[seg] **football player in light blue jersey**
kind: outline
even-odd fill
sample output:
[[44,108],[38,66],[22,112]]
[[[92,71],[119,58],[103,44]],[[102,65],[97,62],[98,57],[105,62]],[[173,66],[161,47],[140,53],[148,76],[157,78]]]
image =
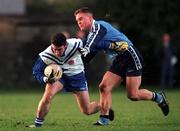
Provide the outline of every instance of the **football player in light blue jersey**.
[[[99,102],[94,101],[90,102],[87,83],[85,76],[84,70],[84,66],[81,58],[81,54],[78,50],[79,47],[82,47],[82,43],[81,39],[74,39],[76,38],[66,39],[66,38],[62,33],[58,33],[51,38],[51,45],[45,50],[39,54],[39,57],[36,62],[33,68],[33,74],[36,80],[40,83],[45,83],[46,85],[44,93],[42,98],[39,103],[36,116],[35,123],[27,127],[40,127],[43,123],[45,117],[49,111],[50,107],[50,104],[53,98],[57,93],[58,92],[64,88],[66,90],[74,93],[76,97],[79,107],[82,112],[87,115],[93,114],[99,111],[100,107]],[[44,74],[44,70],[47,66],[48,65],[53,63],[58,64],[62,69],[63,70],[63,74],[61,79],[57,81],[52,77],[53,78],[47,78]]]
[[169,114],[169,107],[168,102],[163,92],[158,93],[150,91],[146,89],[139,89],[141,84],[142,74],[142,58],[139,52],[128,38],[121,32],[116,29],[110,24],[104,21],[97,21],[93,18],[93,14],[88,7],[83,7],[76,10],[74,14],[76,20],[79,27],[82,31],[89,31],[86,42],[84,46],[81,50],[82,55],[86,58],[89,59],[88,55],[95,56],[90,54],[96,54],[97,51],[103,50],[109,55],[114,57],[114,60],[110,68],[105,74],[99,86],[100,90],[100,99],[101,111],[100,118],[95,125],[107,125],[109,122],[109,120],[113,120],[112,110],[110,110],[111,106],[111,91],[115,85],[122,82],[123,79],[126,79],[126,85],[127,97],[131,100],[135,101],[144,100],[151,100],[157,103],[165,116]]

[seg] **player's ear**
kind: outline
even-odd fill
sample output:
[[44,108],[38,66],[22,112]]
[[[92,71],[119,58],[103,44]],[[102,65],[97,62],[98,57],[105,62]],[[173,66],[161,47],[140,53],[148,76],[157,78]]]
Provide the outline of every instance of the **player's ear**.
[[88,15],[89,20],[92,22],[93,20],[93,16],[92,15]]
[[90,17],[89,18],[93,19],[93,14],[91,13],[86,14]]

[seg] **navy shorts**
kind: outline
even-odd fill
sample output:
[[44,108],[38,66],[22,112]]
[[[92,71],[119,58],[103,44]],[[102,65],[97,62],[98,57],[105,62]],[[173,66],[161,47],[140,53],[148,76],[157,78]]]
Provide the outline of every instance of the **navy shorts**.
[[123,53],[118,55],[114,60],[109,70],[111,72],[122,77],[131,76],[141,76],[142,74],[142,67],[143,69],[142,63],[143,59],[141,55],[138,51],[134,46],[130,46],[128,50]]
[[86,91],[88,90],[87,81],[85,75],[85,73],[83,72],[80,73],[72,76],[68,76],[64,74],[63,73],[62,79],[61,77],[60,81],[64,86],[65,91],[71,92],[78,91]]

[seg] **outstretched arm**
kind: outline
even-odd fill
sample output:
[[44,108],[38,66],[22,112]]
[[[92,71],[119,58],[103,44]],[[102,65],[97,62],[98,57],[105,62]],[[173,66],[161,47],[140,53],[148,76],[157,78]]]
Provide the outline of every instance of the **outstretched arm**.
[[[84,57],[89,53],[92,52],[96,52],[97,44],[99,44],[101,40],[102,40],[105,35],[107,31],[102,25],[96,23],[93,25],[93,29],[89,34],[87,40],[86,40],[84,45],[82,49],[81,47],[81,52]],[[105,49],[109,47],[103,47]],[[104,46],[106,46],[105,44]]]

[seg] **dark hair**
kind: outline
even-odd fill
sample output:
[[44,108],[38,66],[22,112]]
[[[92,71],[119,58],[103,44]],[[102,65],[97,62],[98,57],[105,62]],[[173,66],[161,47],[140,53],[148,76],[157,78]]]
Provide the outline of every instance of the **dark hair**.
[[93,12],[87,7],[82,7],[78,9],[74,12],[74,16],[75,16],[79,13],[88,13],[93,14]]
[[54,35],[51,37],[51,44],[55,44],[53,45],[58,46],[66,45],[66,38],[64,34],[62,33],[58,33]]

